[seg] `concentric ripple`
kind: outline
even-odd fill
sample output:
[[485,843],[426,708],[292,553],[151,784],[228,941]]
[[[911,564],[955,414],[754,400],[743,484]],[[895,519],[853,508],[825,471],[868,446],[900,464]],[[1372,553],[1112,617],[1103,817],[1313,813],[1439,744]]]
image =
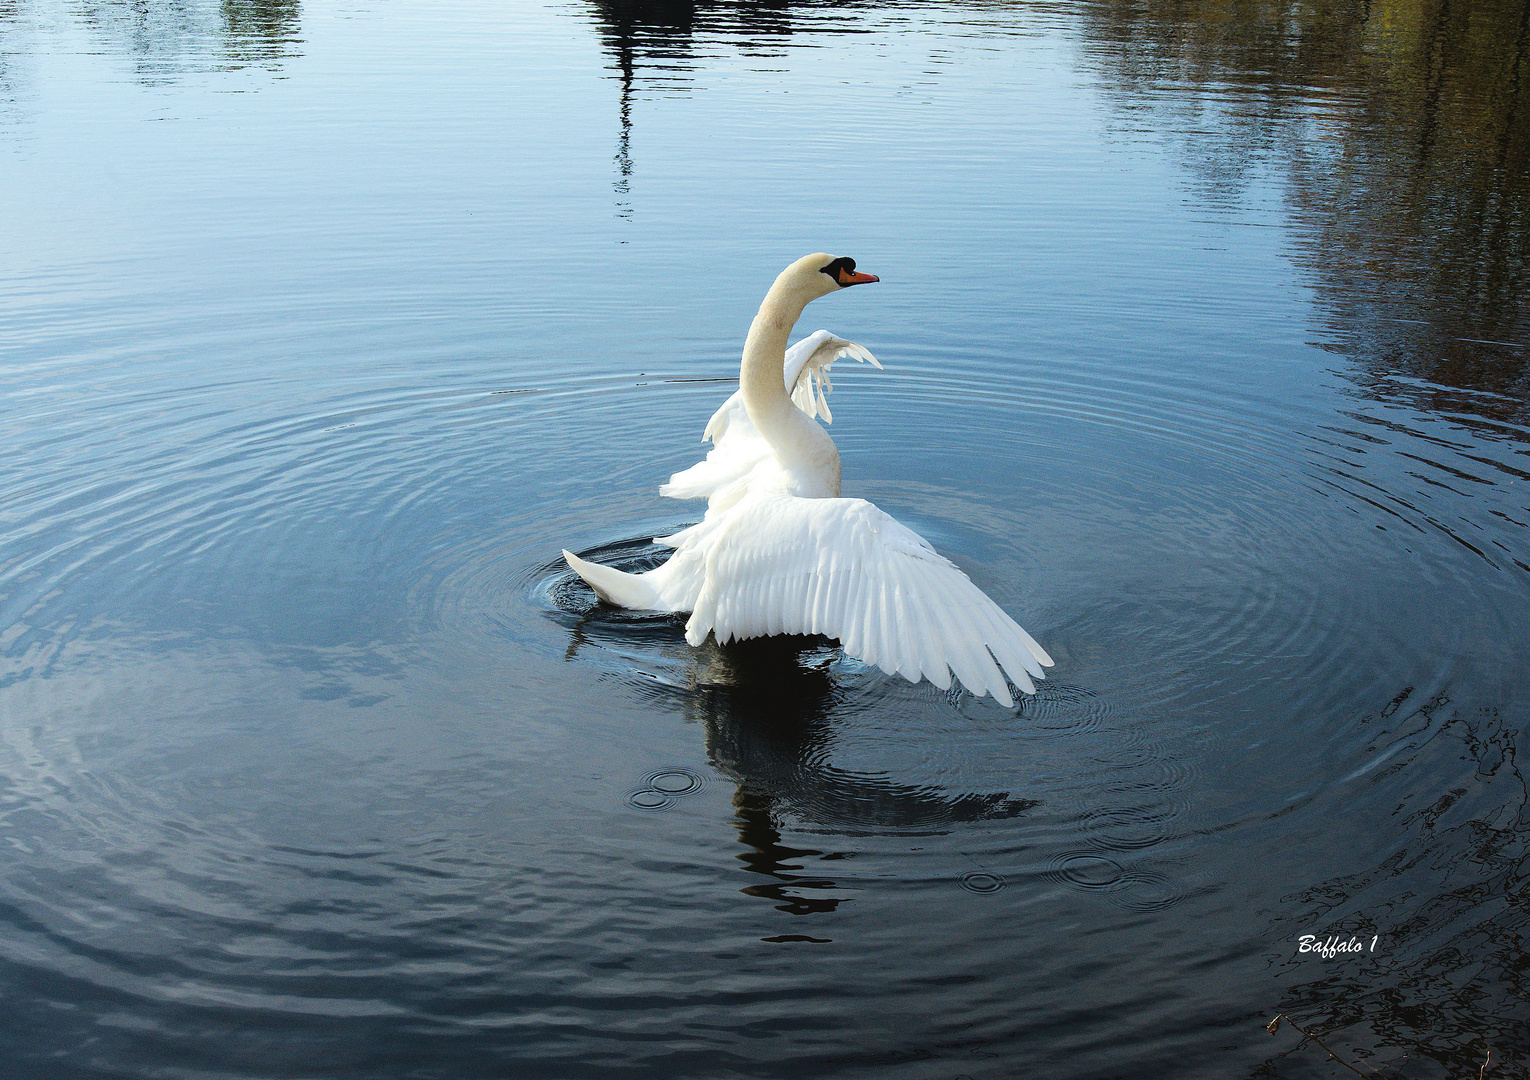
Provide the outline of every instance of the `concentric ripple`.
[[1110,850],[1127,851],[1158,846],[1169,837],[1168,821],[1151,807],[1104,806],[1084,813],[1084,834],[1091,842]]
[[645,777],[642,786],[628,794],[626,802],[634,808],[647,811],[659,811],[671,809],[681,799],[701,792],[707,787],[707,779],[700,773],[682,766],[655,771]]
[[1001,875],[986,871],[970,871],[961,875],[959,882],[962,888],[970,892],[981,894],[989,894],[998,892],[1005,887],[1006,881]]
[[1055,873],[1066,883],[1088,889],[1105,889],[1117,884],[1125,877],[1126,871],[1119,863],[1109,858],[1095,854],[1073,853],[1064,855],[1055,862]]

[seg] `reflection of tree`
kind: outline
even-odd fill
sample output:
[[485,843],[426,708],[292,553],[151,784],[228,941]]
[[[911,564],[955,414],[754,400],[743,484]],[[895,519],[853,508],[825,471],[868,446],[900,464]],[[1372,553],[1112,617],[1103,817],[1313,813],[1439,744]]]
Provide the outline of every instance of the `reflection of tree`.
[[855,28],[844,15],[848,9],[875,7],[869,0],[589,0],[604,43],[621,64],[624,55],[633,68],[649,69],[655,74],[686,70],[694,65],[696,38],[730,41],[746,53],[770,55],[798,29],[851,30]]
[[8,122],[17,108],[19,92],[18,80],[14,71],[15,56],[19,53],[14,41],[20,19],[19,3],[15,0],[0,0],[0,122]]
[[800,27],[810,24],[814,30],[853,30],[844,16],[845,9],[871,6],[867,0],[649,0],[589,0],[602,42],[612,57],[620,86],[618,143],[614,159],[618,176],[613,183],[619,215],[631,215],[630,189],[633,164],[631,151],[633,100],[636,91],[683,91],[690,88],[697,63],[698,39],[731,42],[747,55],[778,56],[782,42]]
[[1189,155],[1209,180],[1234,183],[1255,164],[1276,160],[1286,173],[1301,245],[1298,256],[1330,311],[1338,347],[1376,373],[1400,373],[1436,384],[1503,396],[1422,403],[1524,419],[1530,411],[1530,1],[1388,0],[1308,4],[1285,0],[1270,4],[1201,0],[1146,6],[1111,0],[1085,16],[1092,52],[1134,93],[1172,83],[1193,88],[1176,106],[1196,113],[1198,135],[1187,136]]
[[236,63],[275,66],[282,60],[296,55],[301,18],[301,0],[223,0],[221,7],[226,55]]
[[88,0],[76,9],[81,20],[100,34],[115,41],[121,52],[135,61],[139,81],[149,85],[172,82],[187,71],[252,66],[279,67],[281,61],[296,56],[301,12],[300,0],[225,0],[218,6],[181,0]]
[[[1399,374],[1422,384],[1407,390],[1415,407],[1522,422],[1530,418],[1530,0],[1272,0],[1184,0],[1145,4],[1106,0],[1083,16],[1089,54],[1123,90],[1122,107],[1159,109],[1212,197],[1239,197],[1248,178],[1268,170],[1284,180],[1299,262],[1328,313],[1334,349],[1357,363],[1356,382],[1381,397],[1399,394]],[[1289,1012],[1328,1044],[1375,1054],[1379,1065],[1398,1054],[1437,1061],[1449,1075],[1476,1075],[1491,1045],[1496,1068],[1524,1069],[1530,1030],[1524,940],[1530,921],[1525,901],[1530,874],[1530,794],[1515,759],[1520,719],[1454,712],[1444,695],[1404,712],[1406,691],[1377,718],[1378,747],[1401,747],[1388,771],[1435,765],[1407,752],[1455,736],[1478,766],[1473,783],[1450,789],[1420,809],[1405,801],[1388,820],[1396,839],[1391,858],[1283,897],[1273,936],[1291,942],[1299,934],[1382,937],[1387,952],[1378,958],[1306,967],[1271,1011]],[[1418,791],[1438,791],[1433,778],[1419,781]]]

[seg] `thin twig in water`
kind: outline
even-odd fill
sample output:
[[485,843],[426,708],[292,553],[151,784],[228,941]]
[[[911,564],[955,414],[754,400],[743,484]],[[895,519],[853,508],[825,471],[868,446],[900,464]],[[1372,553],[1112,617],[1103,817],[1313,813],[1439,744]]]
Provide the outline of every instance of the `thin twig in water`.
[[[1321,1040],[1307,1032],[1286,1014],[1279,1014],[1267,1026],[1267,1031],[1272,1034],[1277,1033],[1280,1023],[1283,1019],[1301,1034],[1306,1039],[1310,1039],[1326,1051],[1332,1059],[1338,1062],[1358,1075],[1367,1076],[1360,1069],[1341,1058],[1325,1044]],[[1373,1068],[1367,1066],[1374,1075],[1379,1076],[1383,1075]]]
[[1479,1080],[1483,1080],[1486,1070],[1490,1066],[1491,1060],[1491,1049],[1489,1046],[1487,1054],[1487,1058],[1479,1071]]

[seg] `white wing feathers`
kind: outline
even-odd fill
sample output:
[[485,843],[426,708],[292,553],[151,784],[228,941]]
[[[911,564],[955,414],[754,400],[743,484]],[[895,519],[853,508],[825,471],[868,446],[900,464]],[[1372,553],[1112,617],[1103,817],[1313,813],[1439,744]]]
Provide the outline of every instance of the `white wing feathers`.
[[[715,505],[719,498],[725,503],[748,488],[737,484],[760,464],[774,458],[769,444],[758,432],[748,418],[741,392],[736,392],[711,416],[702,437],[715,445],[702,462],[675,474],[660,489],[660,495],[679,499],[706,498]],[[808,415],[832,422],[826,397],[833,391],[828,371],[835,360],[847,357],[882,367],[866,348],[820,329],[786,350],[782,376],[794,403]]]
[[833,392],[829,374],[833,362],[843,356],[871,364],[879,370],[882,366],[868,350],[857,344],[838,337],[825,330],[818,330],[786,351],[783,369],[784,382],[795,405],[811,417],[821,417],[825,423],[833,423],[826,396]]
[[1045,651],[980,589],[917,534],[862,499],[808,499],[769,495],[747,497],[732,508],[707,546],[704,579],[685,633],[688,643],[698,645],[712,632],[721,644],[739,638],[785,634],[821,634],[839,639],[846,654],[917,682],[923,676],[942,689],[950,687],[952,672],[975,695],[990,694],[1006,707],[1014,705],[1004,675],[1027,693],[1034,693],[1033,678],[1044,678],[1041,666],[1053,663]]

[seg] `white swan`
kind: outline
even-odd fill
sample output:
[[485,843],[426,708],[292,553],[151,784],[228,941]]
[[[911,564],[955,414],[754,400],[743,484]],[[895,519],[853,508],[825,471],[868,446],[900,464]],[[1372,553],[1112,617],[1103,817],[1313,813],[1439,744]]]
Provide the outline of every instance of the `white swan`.
[[924,539],[865,500],[839,497],[841,469],[835,444],[813,416],[828,419],[828,366],[841,355],[880,364],[864,348],[820,330],[787,351],[786,339],[806,305],[820,296],[879,278],[855,271],[855,260],[818,253],[797,260],[776,278],[751,326],[743,352],[739,390],[712,416],[703,436],[715,444],[704,461],[673,476],[661,495],[709,500],[702,522],[656,541],[675,549],[664,565],[633,575],[562,552],[569,564],[603,600],[622,608],[691,613],[685,639],[695,647],[713,633],[718,641],[782,634],[817,634],[837,638],[846,654],[916,682],[923,677],[945,690],[953,673],[975,695],[989,694],[1006,707],[1014,705],[1004,675],[1027,694],[1053,661],[1034,639]]

